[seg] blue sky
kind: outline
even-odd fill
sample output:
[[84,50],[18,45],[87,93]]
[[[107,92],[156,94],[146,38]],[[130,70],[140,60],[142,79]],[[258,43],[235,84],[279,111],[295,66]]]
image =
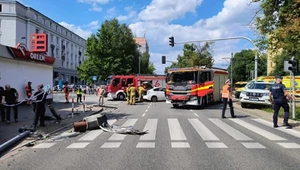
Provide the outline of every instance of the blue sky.
[[[241,36],[245,36],[251,39],[255,39],[257,35],[253,28],[249,23],[259,7],[259,3],[250,3],[251,0],[20,0],[20,2],[37,10],[57,22],[81,36],[87,38],[99,28],[104,20],[116,18],[122,23],[126,23],[132,30],[135,35],[139,37],[145,36],[149,44],[151,60],[155,65],[156,69],[156,73],[161,74],[166,66],[170,65],[170,62],[165,65],[161,64],[161,56],[166,55],[168,61],[175,61],[178,54],[182,54],[183,44],[178,44],[172,49],[168,44],[168,36],[175,36],[175,42],[180,42],[221,38]],[[225,68],[228,66],[228,62],[223,59],[225,57],[230,57],[231,53],[238,52],[243,49],[253,48],[252,44],[245,40],[216,41],[212,46],[215,66]],[[201,43],[197,44],[201,46]]]

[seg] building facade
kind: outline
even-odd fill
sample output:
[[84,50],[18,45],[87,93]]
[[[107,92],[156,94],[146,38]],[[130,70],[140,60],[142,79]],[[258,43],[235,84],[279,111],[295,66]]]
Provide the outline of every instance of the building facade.
[[14,47],[17,43],[22,43],[26,45],[29,50],[30,48],[30,35],[36,33],[46,33],[48,36],[48,50],[46,55],[50,56],[55,58],[55,62],[53,66],[53,75],[54,84],[58,84],[58,82],[63,82],[67,81],[71,84],[77,84],[81,83],[77,77],[77,73],[76,69],[85,59],[85,39],[71,31],[34,9],[26,6],[16,1],[12,1],[0,0],[0,44]]
[[149,47],[145,37],[135,37],[134,39],[136,43],[137,45],[138,43],[138,49],[141,54],[148,53],[149,51]]

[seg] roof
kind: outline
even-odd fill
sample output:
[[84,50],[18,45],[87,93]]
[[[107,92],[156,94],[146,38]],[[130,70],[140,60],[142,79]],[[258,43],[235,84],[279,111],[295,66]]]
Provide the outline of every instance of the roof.
[[142,45],[146,45],[147,43],[146,38],[142,37],[135,37],[134,39],[137,44]]

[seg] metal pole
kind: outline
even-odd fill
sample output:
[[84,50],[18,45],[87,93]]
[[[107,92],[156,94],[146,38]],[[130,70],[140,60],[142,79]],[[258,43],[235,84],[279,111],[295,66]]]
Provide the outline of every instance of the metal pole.
[[[295,77],[293,72],[292,75],[292,85],[291,83],[292,87],[292,94],[294,98],[295,95]],[[292,119],[295,119],[295,102],[293,99],[292,104]]]
[[16,136],[8,141],[1,145],[0,146],[0,153],[4,151],[15,144],[16,143],[30,134],[30,130],[26,130],[26,131]]
[[233,53],[231,53],[230,63],[231,65],[231,92],[233,92]]

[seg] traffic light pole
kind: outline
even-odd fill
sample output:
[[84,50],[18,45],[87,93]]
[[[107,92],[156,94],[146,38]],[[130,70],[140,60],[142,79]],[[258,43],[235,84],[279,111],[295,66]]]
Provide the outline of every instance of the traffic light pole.
[[255,60],[255,69],[254,67],[255,75],[255,82],[257,81],[258,73],[257,74],[258,70],[258,57],[260,53],[257,47],[251,39],[247,37],[241,36],[237,37],[232,37],[222,38],[216,39],[200,40],[195,41],[179,42],[173,44],[183,44],[187,43],[200,42],[207,42],[220,41],[229,40],[240,39],[244,39],[248,41],[254,46],[256,51]]
[[[292,94],[294,98],[295,96],[295,76],[293,72],[291,70],[292,78],[291,76],[292,80],[292,85],[291,83],[292,87]],[[295,119],[295,102],[296,101],[292,100],[292,119]]]

